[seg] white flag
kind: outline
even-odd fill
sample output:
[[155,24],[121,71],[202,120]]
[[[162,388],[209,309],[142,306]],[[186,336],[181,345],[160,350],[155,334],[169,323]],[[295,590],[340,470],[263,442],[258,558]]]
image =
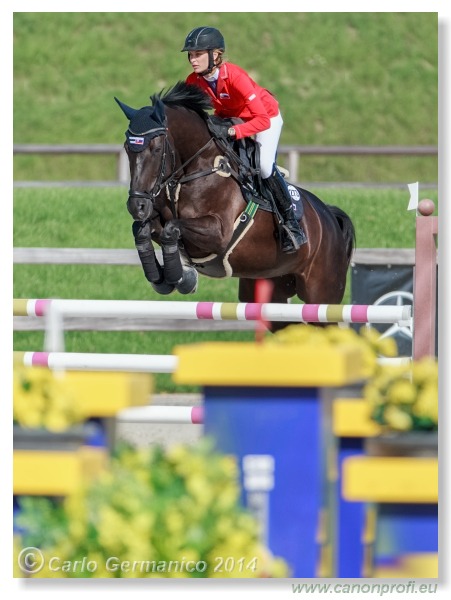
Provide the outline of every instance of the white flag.
[[419,182],[414,182],[416,183],[407,184],[409,189],[410,194],[410,198],[407,210],[416,210],[418,206],[419,186]]

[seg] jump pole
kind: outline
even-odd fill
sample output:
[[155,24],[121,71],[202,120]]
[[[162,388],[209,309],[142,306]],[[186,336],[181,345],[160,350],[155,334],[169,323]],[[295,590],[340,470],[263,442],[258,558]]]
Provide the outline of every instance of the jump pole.
[[109,318],[141,318],[215,320],[228,320],[266,322],[271,321],[309,323],[397,323],[408,327],[412,325],[411,306],[338,305],[324,304],[242,303],[158,301],[104,300],[51,299],[15,299],[13,305],[13,316],[29,316],[46,317],[45,351],[61,353],[64,349],[64,317]]
[[62,317],[82,317],[143,318],[147,317],[167,319],[220,320],[258,321],[262,319],[270,321],[339,323],[382,323],[409,322],[411,318],[411,306],[343,305],[319,304],[243,303],[157,301],[106,300],[50,299],[16,299],[14,303],[14,316],[45,316],[57,311]]
[[134,407],[123,410],[117,416],[118,420],[123,423],[139,423],[170,424],[194,424],[199,425],[204,423],[204,411],[203,406],[146,406],[144,407]]
[[172,355],[150,355],[116,354],[76,353],[52,352],[23,352],[15,351],[13,355],[15,364],[29,367],[34,366],[60,370],[93,371],[116,371],[162,373],[172,373],[176,369],[178,358]]
[[[50,352],[13,351],[14,364],[27,367],[41,367],[58,370],[91,371],[117,371],[159,373],[173,373],[178,367],[178,357],[174,355],[114,354]],[[408,357],[387,358],[381,357],[377,359],[380,364],[407,364],[412,360]]]

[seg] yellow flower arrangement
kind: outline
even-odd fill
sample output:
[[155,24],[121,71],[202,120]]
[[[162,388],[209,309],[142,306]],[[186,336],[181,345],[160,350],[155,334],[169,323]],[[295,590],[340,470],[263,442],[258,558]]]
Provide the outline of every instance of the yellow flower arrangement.
[[372,418],[387,429],[397,431],[424,430],[433,431],[438,429],[438,364],[436,358],[426,357],[418,361],[414,361],[410,364],[393,367],[389,366],[380,367],[371,381],[365,386],[364,395],[370,405]]
[[383,338],[375,328],[363,326],[358,333],[353,329],[331,325],[321,328],[311,325],[291,325],[277,332],[267,343],[299,344],[311,347],[346,344],[354,344],[360,348],[364,359],[364,368],[368,378],[368,382],[364,389],[364,396],[370,405],[372,418],[387,429],[399,431],[420,430],[436,430],[438,423],[438,365],[435,359],[427,358],[407,364],[395,366],[378,364],[378,357],[397,357],[397,348],[395,340],[391,337]]
[[110,466],[98,480],[87,485],[60,503],[43,498],[23,498],[16,524],[24,530],[19,545],[39,547],[44,557],[44,567],[31,577],[165,577],[252,578],[289,576],[289,568],[283,560],[273,556],[261,542],[258,522],[239,502],[240,491],[237,465],[233,456],[225,456],[215,451],[210,440],[205,438],[195,446],[175,446],[166,451],[159,447],[135,449],[127,445],[120,445],[111,459]]
[[358,333],[352,328],[333,325],[322,327],[306,324],[293,324],[275,333],[272,337],[267,339],[267,343],[303,345],[310,347],[316,347],[337,346],[345,344],[351,344],[360,348],[362,353],[364,373],[369,377],[377,371],[377,356],[392,357],[397,357],[397,346],[394,338],[381,338],[380,333],[373,328],[363,326]]
[[24,428],[43,428],[55,433],[62,432],[83,419],[77,407],[77,404],[64,383],[49,370],[38,367],[21,367],[15,366],[13,377],[13,416],[14,422]]

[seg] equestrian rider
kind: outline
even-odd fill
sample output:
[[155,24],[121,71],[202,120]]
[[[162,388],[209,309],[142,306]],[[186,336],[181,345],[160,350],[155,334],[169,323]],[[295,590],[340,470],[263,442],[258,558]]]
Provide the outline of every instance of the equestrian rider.
[[225,41],[220,31],[212,27],[199,27],[192,30],[187,36],[182,52],[188,52],[188,59],[194,71],[185,79],[188,84],[196,85],[209,94],[217,116],[224,118],[240,117],[244,122],[228,128],[228,138],[239,139],[254,135],[256,140],[260,145],[260,167],[262,179],[266,180],[283,218],[282,251],[289,253],[296,251],[307,239],[295,216],[289,190],[275,163],[275,159],[283,122],[278,103],[274,96],[266,89],[261,87],[240,67],[229,62],[223,62],[223,54],[225,50]]

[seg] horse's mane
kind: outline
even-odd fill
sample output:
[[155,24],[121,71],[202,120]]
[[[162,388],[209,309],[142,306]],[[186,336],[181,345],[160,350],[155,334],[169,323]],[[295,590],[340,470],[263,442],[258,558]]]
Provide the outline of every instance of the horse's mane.
[[166,105],[173,108],[182,107],[194,111],[204,119],[208,117],[207,110],[212,108],[211,102],[207,94],[197,86],[189,84],[183,81],[179,81],[173,86],[167,90],[149,96],[154,106],[159,99]]

